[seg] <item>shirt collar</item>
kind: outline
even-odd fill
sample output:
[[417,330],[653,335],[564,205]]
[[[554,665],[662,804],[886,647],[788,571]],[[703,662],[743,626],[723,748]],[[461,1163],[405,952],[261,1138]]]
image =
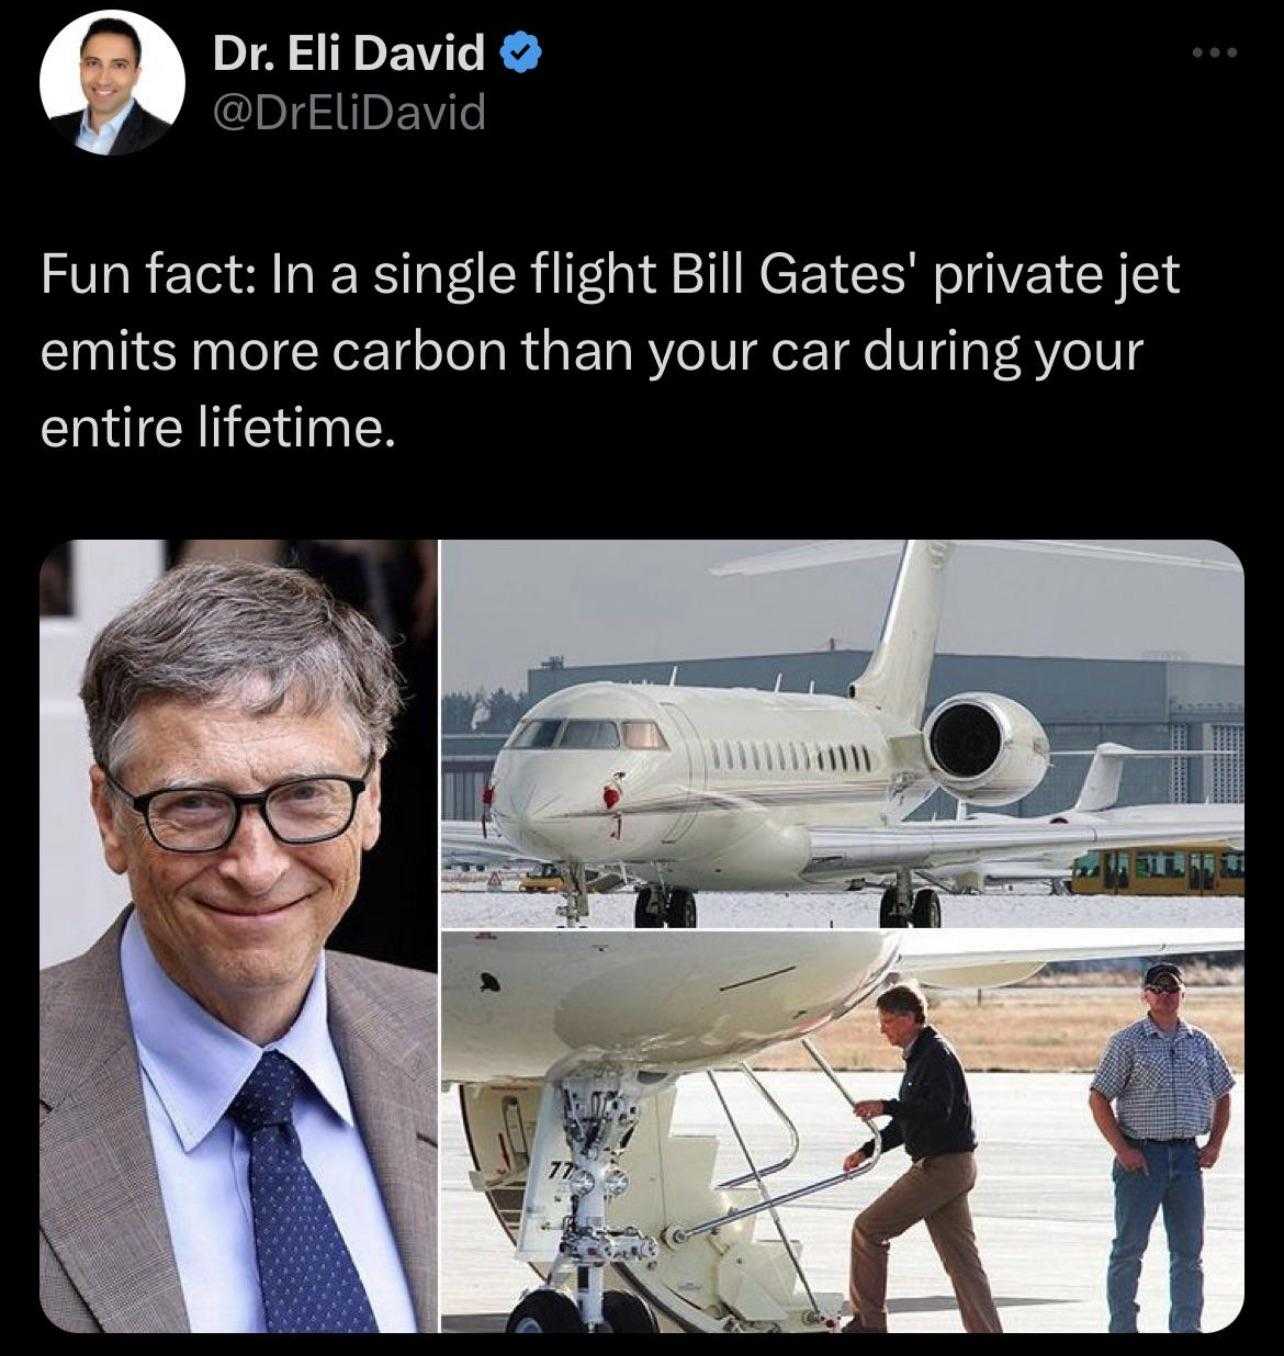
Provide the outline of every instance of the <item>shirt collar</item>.
[[1177,1037],[1185,1037],[1191,1033],[1191,1028],[1180,1016],[1177,1024],[1172,1033],[1165,1033],[1148,1013],[1145,1017],[1141,1019],[1141,1024],[1145,1034],[1149,1036],[1158,1037],[1170,1036]]
[[127,1004],[141,1063],[186,1152],[191,1152],[213,1129],[266,1050],[278,1050],[300,1067],[329,1109],[351,1127],[355,1123],[348,1092],[328,1028],[325,959],[323,952],[302,1007],[292,1027],[279,1039],[262,1048],[217,1020],[168,977],[155,959],[135,912],[131,912],[121,941],[121,965]]
[[110,131],[113,137],[119,133],[121,127],[135,107],[136,101],[132,95],[122,109],[97,132],[91,127],[88,105],[83,112],[82,117],[81,130],[82,134],[94,137],[100,137]]

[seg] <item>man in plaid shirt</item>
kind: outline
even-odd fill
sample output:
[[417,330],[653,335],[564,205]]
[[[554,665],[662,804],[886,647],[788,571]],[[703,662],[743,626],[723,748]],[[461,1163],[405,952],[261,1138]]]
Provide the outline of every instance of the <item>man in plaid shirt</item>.
[[[1201,1171],[1215,1165],[1230,1119],[1230,1091],[1235,1082],[1223,1054],[1207,1034],[1181,1020],[1180,1011],[1185,989],[1180,968],[1166,961],[1148,968],[1141,991],[1149,1015],[1112,1036],[1093,1079],[1088,1103],[1097,1126],[1114,1151],[1115,1236],[1107,1274],[1110,1333],[1138,1332],[1136,1295],[1142,1260],[1156,1213],[1162,1206],[1170,1253],[1170,1332],[1199,1332],[1203,1301],[1202,1253],[1204,1212]],[[1206,1133],[1210,1136],[1201,1149],[1195,1138]]]

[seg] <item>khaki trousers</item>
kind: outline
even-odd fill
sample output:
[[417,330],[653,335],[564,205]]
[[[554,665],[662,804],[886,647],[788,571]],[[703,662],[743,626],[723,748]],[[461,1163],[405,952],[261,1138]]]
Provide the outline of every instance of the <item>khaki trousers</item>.
[[923,1219],[954,1289],[966,1332],[998,1333],[1002,1331],[986,1275],[979,1258],[967,1197],[976,1180],[974,1154],[968,1152],[931,1156],[916,1163],[855,1219],[852,1234],[850,1293],[853,1307],[864,1327],[885,1331],[887,1327],[886,1296],[889,1241]]

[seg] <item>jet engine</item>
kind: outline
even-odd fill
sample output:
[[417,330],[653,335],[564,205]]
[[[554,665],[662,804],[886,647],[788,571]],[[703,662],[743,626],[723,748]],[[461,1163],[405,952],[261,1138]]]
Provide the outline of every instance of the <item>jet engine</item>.
[[964,693],[948,699],[933,711],[923,727],[924,753],[934,779],[951,794],[972,805],[1001,806],[1021,799],[1040,785],[1050,763],[1050,745],[1042,726],[1030,711],[1010,698],[988,693]]

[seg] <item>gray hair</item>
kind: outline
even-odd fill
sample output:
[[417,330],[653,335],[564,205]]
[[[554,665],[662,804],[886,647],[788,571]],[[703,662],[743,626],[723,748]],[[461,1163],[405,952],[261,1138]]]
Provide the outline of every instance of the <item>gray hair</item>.
[[322,584],[300,570],[245,562],[199,562],[172,569],[98,633],[88,657],[81,686],[94,758],[104,767],[115,769],[130,754],[132,717],[144,699],[156,697],[203,702],[237,699],[251,715],[272,714],[291,697],[306,715],[337,705],[373,751],[383,754],[392,722],[401,704],[400,681],[388,642],[357,610],[336,600]]

